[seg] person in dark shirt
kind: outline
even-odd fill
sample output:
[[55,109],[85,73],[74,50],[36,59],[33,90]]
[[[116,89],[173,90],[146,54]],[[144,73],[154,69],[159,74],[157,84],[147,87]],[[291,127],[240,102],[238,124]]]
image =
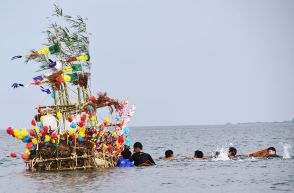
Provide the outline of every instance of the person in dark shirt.
[[117,160],[117,166],[120,167],[132,167],[135,165],[130,161],[129,160],[132,154],[131,151],[128,151],[130,150],[125,148],[121,153],[122,157]]
[[134,165],[137,166],[149,166],[156,165],[154,161],[150,155],[151,154],[145,153],[143,151],[143,147],[141,143],[140,142],[136,142],[134,145],[134,151],[135,153],[131,156],[130,160],[131,162],[134,161]]

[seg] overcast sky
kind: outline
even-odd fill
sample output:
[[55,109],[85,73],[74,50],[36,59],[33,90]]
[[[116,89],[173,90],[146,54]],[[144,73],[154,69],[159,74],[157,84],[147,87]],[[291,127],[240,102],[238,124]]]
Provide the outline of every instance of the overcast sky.
[[29,127],[34,113],[34,107],[42,103],[45,95],[36,88],[12,89],[11,84],[15,82],[26,83],[31,82],[31,78],[39,74],[35,72],[38,68],[36,63],[22,64],[23,59],[10,61],[11,56],[28,53],[31,48],[41,48],[46,36],[40,32],[49,26],[46,17],[51,15],[54,2],[59,4],[66,14],[88,17],[88,31],[92,33],[90,51],[93,66],[92,77],[92,92],[107,91],[109,95],[118,98],[130,97],[130,102],[137,106],[137,112],[132,121],[132,125],[144,126],[151,125],[177,125],[216,124],[244,122],[291,120],[294,115],[294,1],[272,0],[221,1],[171,0],[139,0],[75,1],[71,0],[55,1],[21,1],[11,0],[2,2],[0,15],[1,27],[1,69],[2,73],[0,81],[1,89],[0,101],[1,109],[0,127],[4,129],[9,126],[18,127]]

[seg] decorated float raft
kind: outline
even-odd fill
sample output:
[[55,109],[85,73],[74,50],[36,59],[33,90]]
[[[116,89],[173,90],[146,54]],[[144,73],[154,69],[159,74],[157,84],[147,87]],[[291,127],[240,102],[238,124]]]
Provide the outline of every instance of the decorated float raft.
[[[29,87],[36,86],[52,101],[50,105],[38,106],[35,114],[31,122],[32,128],[28,130],[26,129],[14,129],[10,127],[6,130],[8,134],[26,144],[24,152],[21,156],[24,160],[29,171],[55,171],[114,167],[117,159],[124,148],[131,145],[132,141],[128,136],[130,130],[127,125],[135,111],[135,107],[128,108],[128,100],[126,99],[120,101],[112,98],[108,97],[106,93],[91,94],[91,90],[89,85],[91,66],[89,52],[89,36],[86,30],[86,25],[85,20],[81,17],[72,17],[68,15],[64,15],[62,11],[59,7],[55,6],[55,11],[52,18],[56,20],[49,28],[46,32],[48,41],[45,48],[38,50],[32,50],[30,54],[26,56],[18,55],[13,57],[12,60],[25,57],[25,62],[36,62],[41,66],[37,72],[43,73],[33,78],[33,82],[28,84],[14,83],[12,88]],[[103,118],[99,112],[101,108],[109,108],[109,117]],[[16,157],[17,153],[12,153],[11,156]]]

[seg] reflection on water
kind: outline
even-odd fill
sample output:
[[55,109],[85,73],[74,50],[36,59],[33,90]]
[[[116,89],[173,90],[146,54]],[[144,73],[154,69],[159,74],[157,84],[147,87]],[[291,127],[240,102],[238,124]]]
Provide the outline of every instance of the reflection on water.
[[[141,168],[120,168],[79,171],[31,173],[24,170],[24,164],[21,159],[13,159],[8,156],[11,152],[24,149],[24,145],[5,135],[3,130],[0,139],[4,150],[0,152],[0,192],[79,192],[126,192],[130,193],[137,192],[143,193],[158,192],[162,193],[181,192],[250,192],[290,192],[294,190],[294,159],[290,157],[293,153],[294,135],[294,124],[282,125],[276,124],[254,125],[211,126],[179,127],[161,127],[133,128],[132,140],[143,142],[144,149],[151,154],[157,163],[155,167]],[[251,152],[271,146],[275,146],[278,154],[283,156],[283,159],[261,159],[251,158],[232,160],[228,160],[226,156],[228,147],[233,144],[238,150],[238,154],[246,155]],[[217,150],[221,156],[216,160],[197,161],[183,158],[192,156],[196,149],[202,150],[207,155],[214,155]],[[166,161],[158,159],[166,149],[172,149],[178,159],[171,161]]]

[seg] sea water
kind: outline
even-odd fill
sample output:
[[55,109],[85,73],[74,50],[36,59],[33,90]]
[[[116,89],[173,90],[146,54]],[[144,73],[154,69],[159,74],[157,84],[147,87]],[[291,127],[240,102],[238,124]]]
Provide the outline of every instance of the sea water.
[[[39,192],[98,192],[121,193],[167,193],[222,192],[229,193],[244,192],[249,193],[294,192],[294,161],[293,157],[294,133],[294,123],[257,123],[255,124],[244,124],[208,126],[132,127],[131,134],[133,141],[139,141],[143,143],[144,151],[151,154],[157,165],[152,167],[102,169],[81,171],[32,173],[25,171],[25,165],[22,160],[8,157],[11,152],[23,153],[25,145],[21,142],[6,135],[5,131],[0,131],[0,142],[1,146],[0,157],[0,192],[28,192],[32,193]],[[272,146],[276,148],[279,155],[284,158],[264,159],[250,158],[229,160],[226,155],[229,146],[237,148],[239,156]],[[215,159],[202,161],[189,159],[195,150],[201,150],[207,155],[214,155],[217,150],[221,155]],[[173,150],[177,159],[172,161],[166,161],[159,159],[167,149]]]

